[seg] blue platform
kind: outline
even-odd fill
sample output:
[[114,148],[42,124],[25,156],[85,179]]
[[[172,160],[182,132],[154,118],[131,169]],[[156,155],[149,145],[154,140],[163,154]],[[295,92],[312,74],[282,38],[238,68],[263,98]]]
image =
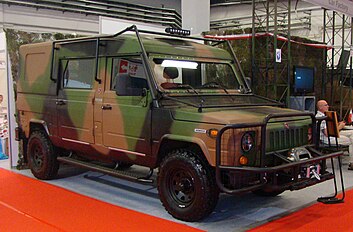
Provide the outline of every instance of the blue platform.
[[0,160],[7,159],[8,159],[8,157],[4,152],[4,150],[2,145],[3,143],[1,138],[0,140]]

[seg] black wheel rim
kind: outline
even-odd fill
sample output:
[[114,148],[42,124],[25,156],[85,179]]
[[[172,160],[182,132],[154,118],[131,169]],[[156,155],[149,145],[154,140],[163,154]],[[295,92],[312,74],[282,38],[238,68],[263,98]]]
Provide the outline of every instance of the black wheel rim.
[[168,189],[171,196],[181,207],[186,207],[190,205],[194,201],[195,197],[195,187],[194,178],[190,172],[188,170],[179,168],[181,169],[175,169],[170,171],[170,174],[168,178]]
[[42,147],[40,143],[41,142],[36,141],[32,141],[32,143],[30,151],[30,157],[33,169],[38,170],[36,171],[40,170],[43,165],[44,159],[44,155]]

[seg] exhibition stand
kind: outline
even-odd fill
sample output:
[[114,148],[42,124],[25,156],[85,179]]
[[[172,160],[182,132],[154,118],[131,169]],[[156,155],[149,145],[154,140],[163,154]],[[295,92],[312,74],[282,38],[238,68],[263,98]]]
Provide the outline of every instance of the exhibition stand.
[[1,107],[0,116],[0,160],[7,159],[8,157],[8,135],[8,123],[6,114],[6,110],[4,113],[2,108]]

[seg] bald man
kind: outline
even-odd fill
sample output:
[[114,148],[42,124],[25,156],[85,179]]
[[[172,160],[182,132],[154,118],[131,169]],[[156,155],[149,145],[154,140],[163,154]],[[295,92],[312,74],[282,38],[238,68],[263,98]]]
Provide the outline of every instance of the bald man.
[[[338,144],[343,145],[349,145],[349,151],[350,161],[348,169],[353,171],[353,130],[346,130],[342,131],[346,124],[344,121],[342,121],[338,123],[338,128],[340,132],[340,136],[338,139]],[[323,117],[325,116],[325,112],[329,110],[329,106],[327,102],[324,100],[319,100],[317,103],[317,107],[318,111],[317,112],[316,117]],[[322,121],[321,125],[320,126],[320,142],[325,144],[329,144],[326,122],[327,121]],[[330,144],[333,145],[336,143],[335,138],[331,137],[330,138]]]

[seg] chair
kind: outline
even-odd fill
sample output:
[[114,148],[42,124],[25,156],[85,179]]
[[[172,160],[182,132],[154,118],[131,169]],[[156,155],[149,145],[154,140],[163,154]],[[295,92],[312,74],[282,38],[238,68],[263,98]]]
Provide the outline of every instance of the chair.
[[[329,111],[325,112],[327,127],[327,131],[329,139],[331,136],[336,138],[336,145],[338,145],[337,137],[338,138],[340,137],[339,132],[338,124],[337,115],[336,111]],[[329,144],[330,144],[330,140],[329,140]]]
[[179,74],[179,72],[177,68],[175,67],[165,67],[163,71],[163,76],[166,80],[166,82],[162,83],[161,86],[164,89],[170,89],[177,88],[178,86],[178,84],[173,81],[174,79],[178,78]]
[[[328,150],[331,152],[334,150],[337,151],[342,150],[343,146],[338,144],[338,138],[340,137],[339,132],[337,114],[335,111],[329,111],[325,112],[326,119],[326,124],[328,139],[328,147],[326,147],[322,148]],[[334,176],[334,183],[335,193],[333,196],[325,197],[320,197],[316,200],[318,201],[327,204],[343,203],[344,201],[345,196],[345,192],[343,180],[342,169],[341,157],[337,156],[338,160],[340,175],[341,184],[342,192],[342,196],[340,199],[336,198],[338,192],[337,191],[337,186],[335,170],[333,160],[333,158],[331,158],[332,171]],[[335,145],[332,146],[330,139],[332,137],[336,138],[335,139]],[[321,124],[322,120],[318,120],[320,124],[318,125],[319,129]]]
[[[328,147],[332,148],[336,148],[336,150],[348,150],[349,146],[348,145],[344,145],[338,144],[338,138],[340,138],[340,136],[338,124],[337,113],[334,111],[327,111],[326,113],[325,111],[327,130],[329,146]],[[331,140],[330,139],[331,137],[335,138],[335,144],[331,144]]]

